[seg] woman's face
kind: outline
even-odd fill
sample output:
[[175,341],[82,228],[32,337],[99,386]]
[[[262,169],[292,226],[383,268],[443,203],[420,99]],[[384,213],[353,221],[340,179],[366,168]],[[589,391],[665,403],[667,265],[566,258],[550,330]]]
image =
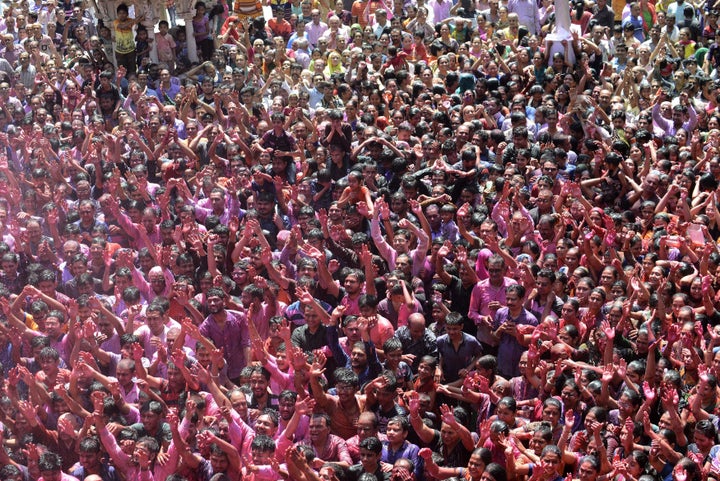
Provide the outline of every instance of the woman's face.
[[696,277],[691,284],[690,289],[690,295],[692,299],[698,300],[702,298],[702,278]]
[[485,469],[486,466],[479,455],[473,454],[471,456],[467,466],[468,473],[472,479],[476,479],[480,477]]
[[589,462],[583,462],[580,466],[578,470],[579,481],[593,481],[597,478],[597,474],[598,474],[597,470],[593,464]]
[[504,422],[510,426],[514,426],[515,422],[515,414],[512,410],[505,406],[498,406],[496,412],[498,419]]
[[604,302],[601,294],[597,292],[593,292],[588,298],[589,308],[594,311],[595,311],[599,310],[602,306],[603,302]]
[[642,471],[642,468],[631,454],[626,460],[629,475],[630,474],[635,478],[639,477],[639,476]]
[[650,283],[657,287],[660,283],[663,277],[663,273],[662,269],[658,266],[659,267],[654,267],[651,271],[648,278]]
[[562,463],[560,457],[555,453],[548,452],[543,456],[542,461],[547,465],[554,467],[557,473],[561,473]]
[[548,405],[543,408],[542,413],[542,420],[550,423],[553,427],[558,425],[560,418],[560,409],[553,404],[552,405]]

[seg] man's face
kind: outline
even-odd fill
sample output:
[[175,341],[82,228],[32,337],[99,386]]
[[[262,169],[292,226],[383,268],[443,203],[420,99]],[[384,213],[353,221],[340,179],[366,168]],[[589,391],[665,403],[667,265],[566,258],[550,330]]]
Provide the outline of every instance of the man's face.
[[446,332],[451,340],[459,340],[462,336],[462,326],[460,325],[447,325],[446,328]]
[[409,322],[409,328],[410,334],[412,339],[417,339],[422,338],[425,332],[426,327],[425,326],[424,320],[413,320]]
[[539,231],[542,238],[546,240],[550,240],[552,238],[554,231],[553,227],[550,222],[542,222],[538,224],[538,231]]
[[127,386],[132,383],[133,372],[127,366],[123,365],[117,367],[116,372],[116,377],[121,386]]
[[279,407],[278,411],[282,420],[287,421],[291,418],[295,410],[295,406],[293,401],[289,399],[284,399],[279,402]]
[[506,304],[510,311],[514,311],[515,310],[519,307],[521,307],[521,303],[522,301],[517,294],[518,293],[513,292],[511,293],[506,294]]
[[672,119],[675,125],[682,125],[683,121],[684,121],[684,116],[683,114],[680,110],[674,109],[672,111]]
[[374,472],[377,468],[378,462],[380,458],[380,453],[376,453],[364,448],[360,448],[359,457],[360,455],[360,462],[365,470],[369,472]]
[[250,380],[250,384],[253,394],[257,398],[261,398],[267,395],[267,391],[268,383],[265,377],[260,373],[256,373],[251,374]]
[[387,429],[386,433],[388,440],[391,444],[402,443],[407,437],[407,432],[402,430],[402,426],[397,423],[390,423],[387,425]]
[[246,419],[248,408],[247,399],[244,393],[240,392],[234,392],[230,397],[230,401],[233,408],[243,419]]
[[432,228],[436,228],[440,225],[441,221],[439,210],[434,206],[431,207],[426,210],[426,216]]
[[74,262],[69,266],[71,274],[75,277],[76,277],[87,271],[87,267],[85,261],[81,260],[79,260]]
[[45,330],[48,336],[53,339],[57,338],[61,333],[61,324],[58,318],[54,317],[47,317],[45,320]]
[[53,359],[48,357],[40,358],[40,365],[43,372],[47,375],[51,376],[58,372],[59,360],[57,359]]
[[38,285],[38,289],[44,294],[50,296],[54,298],[55,290],[55,283],[52,281],[41,281]]
[[217,314],[221,312],[224,308],[224,303],[223,299],[218,296],[212,296],[207,299],[208,310],[212,314]]
[[350,356],[351,361],[351,365],[353,369],[364,369],[367,365],[367,355],[364,349],[357,347],[352,349]]
[[79,452],[79,461],[82,466],[85,470],[96,470],[100,463],[99,453],[91,452]]
[[229,463],[227,455],[224,453],[212,453],[210,456],[210,463],[214,473],[225,473],[229,467]]
[[258,200],[256,204],[259,215],[266,216],[268,215],[272,212],[274,205],[271,201],[265,200]]
[[255,430],[257,434],[264,434],[272,437],[277,429],[270,417],[265,415],[260,415],[256,421],[255,426]]
[[158,311],[149,311],[146,315],[146,321],[149,328],[152,333],[157,335],[162,331],[164,323],[164,316]]
[[345,280],[343,285],[348,295],[355,295],[359,293],[362,286],[357,276],[353,275],[348,275]]
[[141,421],[146,431],[150,433],[155,433],[158,428],[160,420],[160,416],[149,410],[141,414]]
[[325,418],[318,417],[310,420],[309,426],[310,438],[313,443],[325,440],[329,432],[329,427],[327,426]]
[[497,284],[502,282],[505,273],[505,269],[502,264],[499,263],[489,264],[488,268],[489,278],[492,283]]
[[40,473],[44,480],[49,481],[61,481],[62,477],[62,473],[61,469],[56,471],[41,471]]
[[659,182],[659,178],[656,176],[652,175],[648,175],[645,180],[643,184],[645,190],[649,193],[655,193],[657,189]]
[[17,271],[18,264],[12,261],[3,261],[2,264],[2,268],[3,272],[6,276],[7,277],[13,277],[16,275]]

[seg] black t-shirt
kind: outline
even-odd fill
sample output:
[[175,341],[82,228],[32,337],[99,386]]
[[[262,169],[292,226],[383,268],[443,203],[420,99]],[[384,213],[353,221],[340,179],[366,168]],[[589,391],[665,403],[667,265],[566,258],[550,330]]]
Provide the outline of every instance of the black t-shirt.
[[273,130],[269,130],[262,138],[264,148],[272,148],[274,151],[291,152],[296,150],[296,142],[294,138],[285,131],[279,136],[275,134]]
[[460,440],[451,451],[447,452],[445,448],[440,435],[440,431],[434,429],[434,436],[429,446],[434,451],[436,451],[442,454],[445,460],[445,467],[466,467],[471,455],[471,451],[468,451],[464,446]]

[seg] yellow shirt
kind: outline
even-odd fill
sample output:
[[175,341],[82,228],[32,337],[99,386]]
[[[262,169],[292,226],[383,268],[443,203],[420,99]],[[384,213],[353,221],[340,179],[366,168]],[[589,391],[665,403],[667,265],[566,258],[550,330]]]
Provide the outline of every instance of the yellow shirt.
[[132,28],[126,28],[120,27],[120,21],[116,19],[113,23],[115,30],[115,51],[120,54],[128,54],[135,51],[135,44],[133,30]]

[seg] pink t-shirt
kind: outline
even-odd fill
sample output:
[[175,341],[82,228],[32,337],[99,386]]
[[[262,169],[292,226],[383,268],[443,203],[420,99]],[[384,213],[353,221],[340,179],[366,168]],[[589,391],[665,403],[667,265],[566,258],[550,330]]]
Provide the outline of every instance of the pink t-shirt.
[[176,48],[176,44],[173,38],[170,34],[163,35],[158,33],[155,37],[157,48],[158,60],[162,62],[173,62],[175,58],[174,49]]

